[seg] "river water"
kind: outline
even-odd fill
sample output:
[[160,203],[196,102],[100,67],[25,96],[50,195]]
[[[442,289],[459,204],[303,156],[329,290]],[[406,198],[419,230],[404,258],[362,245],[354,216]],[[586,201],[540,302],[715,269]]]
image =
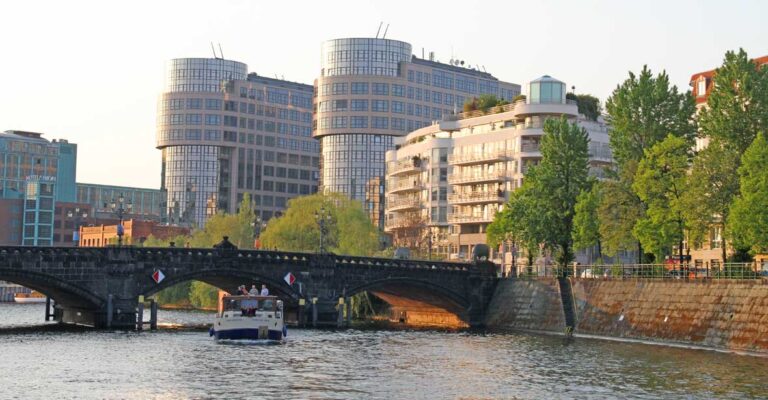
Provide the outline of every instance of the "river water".
[[[291,330],[284,345],[217,344],[202,330],[168,329],[144,333],[77,329],[59,329],[43,322],[44,306],[0,303],[0,399],[261,399],[572,399],[632,398],[645,399],[672,398],[768,398],[768,359],[708,351],[586,339],[567,340],[554,336],[522,334],[489,334],[423,331],[335,331]],[[212,321],[212,313],[159,311],[160,324],[200,325]]]

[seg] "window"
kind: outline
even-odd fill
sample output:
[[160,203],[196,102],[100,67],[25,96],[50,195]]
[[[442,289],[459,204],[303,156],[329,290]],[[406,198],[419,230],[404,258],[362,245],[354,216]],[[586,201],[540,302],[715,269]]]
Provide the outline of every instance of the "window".
[[216,114],[206,114],[205,117],[205,124],[208,125],[213,126],[217,126],[221,124],[220,116]]
[[706,78],[701,77],[697,83],[697,97],[702,97],[706,95]]
[[392,108],[392,112],[395,113],[403,114],[405,112],[404,107],[404,103],[400,101],[394,101],[394,99],[391,103]]
[[227,116],[225,115],[223,120],[224,122],[224,126],[235,127],[237,127],[238,123],[238,118],[233,116]]
[[367,128],[368,126],[368,117],[360,116],[354,116],[350,117],[350,127],[353,128]]
[[332,86],[332,95],[341,95],[346,94],[347,90],[347,84],[345,83],[334,83]]
[[202,115],[200,114],[186,114],[186,124],[189,125],[201,125],[202,123]]
[[371,117],[371,122],[372,128],[377,129],[388,129],[389,125],[389,118],[387,117]]
[[351,100],[351,111],[368,111],[368,100],[364,100],[355,99]]
[[351,94],[355,95],[356,94],[368,94],[368,83],[366,82],[355,82],[351,83]]
[[203,103],[202,99],[196,98],[189,98],[191,99],[187,99],[187,108],[190,109],[202,109],[203,105]]
[[376,112],[388,112],[389,110],[389,102],[386,100],[372,100],[371,103],[371,111]]
[[225,108],[225,111],[237,111],[237,102],[233,101],[226,101],[224,104]]
[[405,86],[403,85],[396,84],[392,84],[392,95],[394,96],[401,97],[405,97]]
[[207,110],[221,110],[222,106],[222,101],[218,99],[206,99],[206,106],[205,106]]
[[372,86],[372,94],[377,95],[388,95],[389,93],[389,84],[385,83],[373,83]]

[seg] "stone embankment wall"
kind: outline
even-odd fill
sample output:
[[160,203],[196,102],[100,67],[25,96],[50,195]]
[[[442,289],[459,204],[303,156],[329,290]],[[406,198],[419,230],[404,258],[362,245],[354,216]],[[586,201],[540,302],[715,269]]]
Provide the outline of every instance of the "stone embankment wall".
[[[768,353],[768,281],[702,281],[596,280],[572,280],[572,286],[576,315],[576,334],[582,334],[678,343],[724,349]],[[559,311],[561,322],[563,313],[557,281],[553,279],[541,281],[507,281],[499,285],[488,315],[488,326],[497,329],[517,329],[562,332],[564,325],[557,323],[555,313]]]
[[560,297],[558,283],[554,278],[550,280],[503,280],[499,282],[488,310],[486,324],[490,329],[525,330],[563,332],[565,328],[564,315]]

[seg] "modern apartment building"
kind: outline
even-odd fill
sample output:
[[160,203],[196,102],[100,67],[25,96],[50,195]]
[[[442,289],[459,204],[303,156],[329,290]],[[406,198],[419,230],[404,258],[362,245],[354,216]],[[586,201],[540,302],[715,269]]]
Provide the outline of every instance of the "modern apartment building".
[[395,140],[396,149],[387,152],[386,199],[386,232],[392,235],[396,245],[419,248],[428,247],[440,254],[461,257],[468,255],[474,246],[486,242],[486,228],[509,198],[510,193],[521,185],[528,168],[539,163],[541,159],[539,147],[543,132],[544,121],[548,118],[558,118],[562,115],[584,127],[589,134],[590,174],[601,178],[604,168],[612,163],[607,127],[600,121],[590,121],[578,113],[578,106],[573,100],[566,100],[566,84],[548,76],[544,76],[529,83],[527,99],[489,110],[488,114],[478,111],[451,116]]
[[157,133],[157,148],[162,150],[162,189],[167,193],[164,205],[169,223],[202,226],[210,216],[220,211],[234,212],[244,193],[250,193],[255,209],[263,220],[267,220],[285,208],[287,200],[296,196],[316,192],[319,178],[319,144],[311,138],[313,86],[249,74],[245,63],[217,58],[182,58],[172,60],[168,63],[165,87],[158,104]]
[[139,219],[165,222],[167,218],[165,206],[166,198],[166,193],[159,189],[155,189],[119,186],[84,183],[76,183],[77,202],[87,206],[92,218],[105,219],[118,219],[112,206],[122,195],[125,205],[130,204],[130,210],[125,209],[125,219]]
[[452,60],[449,64],[437,62],[432,55],[427,59],[414,57],[410,43],[380,38],[346,38],[326,41],[322,44],[320,77],[315,80],[313,136],[319,140],[322,154],[320,183],[323,191],[342,193],[363,203],[374,224],[383,227],[384,215],[383,208],[385,164],[385,153],[393,148],[395,138],[402,137],[409,132],[427,126],[462,107],[465,100],[484,94],[492,94],[509,101],[520,93],[520,85],[501,81],[487,72],[461,66],[465,62]]

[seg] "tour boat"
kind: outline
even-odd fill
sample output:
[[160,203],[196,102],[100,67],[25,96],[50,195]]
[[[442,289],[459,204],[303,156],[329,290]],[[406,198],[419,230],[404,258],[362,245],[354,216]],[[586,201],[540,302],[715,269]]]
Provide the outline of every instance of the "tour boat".
[[216,340],[235,340],[239,339],[281,341],[287,333],[284,323],[283,303],[274,296],[228,295],[222,295],[220,302],[219,309],[213,326],[209,331],[210,336],[214,336]]
[[44,303],[46,300],[46,296],[39,292],[33,291],[30,293],[14,293],[14,301],[18,303]]

